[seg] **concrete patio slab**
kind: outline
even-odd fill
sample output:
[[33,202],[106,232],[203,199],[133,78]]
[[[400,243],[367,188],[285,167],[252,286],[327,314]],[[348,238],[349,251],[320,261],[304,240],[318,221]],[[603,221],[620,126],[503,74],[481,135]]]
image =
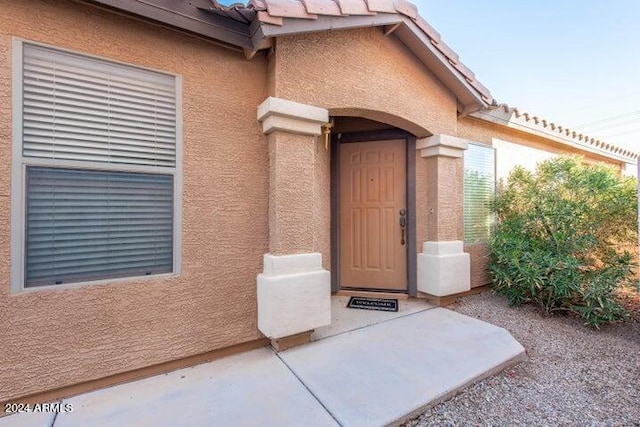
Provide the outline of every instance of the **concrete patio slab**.
[[389,313],[344,308],[339,299],[335,316],[342,319],[341,327],[327,330],[312,343],[276,354],[271,348],[263,348],[165,374],[64,399],[62,405],[73,404],[73,412],[59,413],[18,414],[0,418],[0,427],[149,426],[292,426],[353,427],[395,424],[457,392],[472,382],[489,375],[524,357],[524,350],[506,330],[442,308],[433,308],[423,301],[410,301],[389,319]]
[[429,303],[424,299],[398,299],[398,312],[392,312],[346,308],[351,296],[332,296],[331,302],[332,318],[330,325],[316,329],[311,338],[313,341],[342,333],[354,330],[414,313],[437,307]]
[[280,357],[342,426],[383,426],[401,421],[423,409],[459,391],[465,386],[498,370],[524,357],[524,349],[506,330],[442,308],[435,308],[331,337],[280,353]]
[[338,425],[287,368],[281,362],[271,349],[263,348],[167,374],[97,391],[65,400],[74,406],[74,412],[59,414],[54,427],[147,426],[296,426],[304,419],[304,425],[321,427]]
[[0,417],[0,427],[48,427],[52,425],[55,417],[55,413],[39,412],[31,412],[29,413],[21,413]]

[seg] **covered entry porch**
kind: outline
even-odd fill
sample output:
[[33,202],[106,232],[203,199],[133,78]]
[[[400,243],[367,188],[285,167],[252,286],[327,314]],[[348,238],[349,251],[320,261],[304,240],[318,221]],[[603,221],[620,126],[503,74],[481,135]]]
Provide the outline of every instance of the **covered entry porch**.
[[440,134],[433,135],[425,128],[389,113],[360,109],[327,109],[269,96],[258,108],[258,117],[269,140],[270,183],[269,188],[269,251],[264,257],[264,271],[257,277],[258,327],[279,349],[281,341],[305,342],[313,330],[331,323],[330,295],[343,290],[393,292],[412,297],[423,295],[445,296],[469,290],[469,255],[463,252],[462,233],[462,155],[468,144],[459,138]]

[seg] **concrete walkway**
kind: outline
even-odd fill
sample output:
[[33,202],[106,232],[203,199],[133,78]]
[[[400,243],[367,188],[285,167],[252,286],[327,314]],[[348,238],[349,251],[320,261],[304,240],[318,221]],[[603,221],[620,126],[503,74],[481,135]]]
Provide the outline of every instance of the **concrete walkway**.
[[65,427],[74,426],[316,426],[371,427],[398,423],[459,391],[467,385],[524,358],[524,348],[505,330],[443,308],[436,308],[418,300],[401,300],[400,313],[388,313],[344,308],[346,297],[334,297],[333,325],[315,332],[312,343],[279,353],[263,348],[189,368],[65,399],[60,403],[73,405],[73,412],[20,414],[0,418],[0,427],[11,426]]

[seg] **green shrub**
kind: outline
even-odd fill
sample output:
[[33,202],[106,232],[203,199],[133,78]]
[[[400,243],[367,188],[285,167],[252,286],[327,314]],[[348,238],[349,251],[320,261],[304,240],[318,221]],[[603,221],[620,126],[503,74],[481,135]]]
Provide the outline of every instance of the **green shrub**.
[[578,157],[561,157],[539,163],[535,174],[518,167],[509,174],[508,182],[498,190],[494,206],[497,217],[497,226],[489,241],[490,251],[489,269],[492,277],[492,287],[498,293],[506,296],[511,304],[536,303],[548,314],[555,312],[567,312],[579,314],[587,325],[596,326],[626,318],[626,311],[615,301],[614,294],[619,285],[632,281],[630,248],[637,246],[637,184],[634,178],[620,178],[613,169],[600,165],[583,165]]

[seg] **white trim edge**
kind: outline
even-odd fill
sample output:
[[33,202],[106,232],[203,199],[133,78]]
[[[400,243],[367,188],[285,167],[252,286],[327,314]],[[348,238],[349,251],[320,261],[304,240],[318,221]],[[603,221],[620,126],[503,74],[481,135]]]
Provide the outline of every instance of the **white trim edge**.
[[11,103],[12,125],[11,188],[10,202],[11,208],[10,216],[11,220],[10,229],[11,240],[10,273],[10,288],[13,293],[22,291],[24,280],[24,244],[23,233],[25,219],[22,214],[24,210],[24,195],[22,189],[24,185],[24,168],[22,164],[22,116],[17,107],[22,105],[22,75],[23,41],[13,37],[12,46],[12,99]]
[[297,134],[318,136],[322,133],[322,125],[329,122],[329,110],[309,105],[274,97],[269,97],[259,105],[257,109],[257,120],[262,122],[263,126],[263,132],[267,134],[277,131],[282,131]]
[[424,138],[417,141],[416,145],[416,149],[421,150],[421,157],[432,157],[436,156],[445,157],[462,158],[465,150],[467,150],[469,142],[461,138],[443,134],[436,134],[430,137]]

